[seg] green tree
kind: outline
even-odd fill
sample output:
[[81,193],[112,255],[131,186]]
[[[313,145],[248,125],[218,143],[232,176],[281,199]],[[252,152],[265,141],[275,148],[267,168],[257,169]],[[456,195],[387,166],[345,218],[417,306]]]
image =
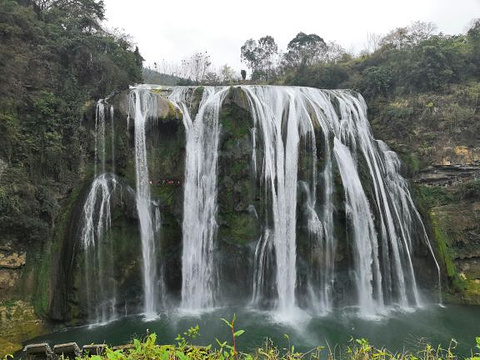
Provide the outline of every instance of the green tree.
[[368,97],[374,97],[380,95],[387,97],[392,92],[393,88],[393,75],[390,69],[386,67],[382,66],[374,66],[366,69],[363,73],[363,81],[361,86],[362,88],[361,90],[364,95]]
[[262,79],[267,81],[271,79],[275,76],[278,53],[278,47],[273,37],[267,35],[259,39],[258,42],[252,39],[247,40],[241,48],[241,61],[245,63],[252,71],[252,80],[260,80]]
[[476,76],[480,75],[480,19],[475,19],[472,23],[472,25],[467,33],[467,42],[470,48],[470,63],[474,67],[473,71]]
[[311,65],[325,58],[327,51],[327,45],[321,37],[315,34],[307,34],[300,32],[288,43],[287,50],[283,58],[285,66],[296,68],[301,64],[307,65]]

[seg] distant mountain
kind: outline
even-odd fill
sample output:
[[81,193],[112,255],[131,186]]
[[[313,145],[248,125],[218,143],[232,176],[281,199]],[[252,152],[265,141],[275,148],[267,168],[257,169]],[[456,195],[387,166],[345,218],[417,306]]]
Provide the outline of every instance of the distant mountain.
[[185,82],[185,79],[172,75],[160,73],[152,69],[147,68],[143,68],[143,74],[144,82],[149,84],[170,85],[172,86],[181,84]]

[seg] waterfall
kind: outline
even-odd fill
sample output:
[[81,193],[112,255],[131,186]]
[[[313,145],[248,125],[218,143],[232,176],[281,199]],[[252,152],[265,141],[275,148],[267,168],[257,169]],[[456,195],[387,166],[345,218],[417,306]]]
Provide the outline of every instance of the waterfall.
[[[276,309],[281,312],[298,306],[295,293],[297,289],[296,234],[297,209],[303,208],[303,222],[311,240],[312,262],[306,276],[307,280],[308,307],[316,313],[328,312],[333,306],[332,292],[336,282],[335,261],[337,246],[334,224],[334,172],[339,171],[345,199],[346,231],[353,255],[353,280],[357,295],[354,304],[358,306],[360,316],[367,317],[385,313],[387,304],[407,308],[421,303],[412,262],[412,239],[413,223],[422,223],[414,207],[406,182],[400,175],[398,158],[383,143],[373,139],[366,115],[366,104],[360,96],[348,91],[322,90],[306,88],[252,86],[241,88],[247,94],[254,125],[252,132],[254,168],[258,162],[262,168],[257,171],[266,190],[269,194],[264,233],[256,245],[254,274],[253,303],[260,303],[265,294],[267,267],[275,265]],[[308,163],[310,176],[300,181],[297,177],[299,169],[297,164],[307,155],[313,158]],[[263,146],[263,159],[255,159],[259,146]],[[304,203],[298,204],[297,193],[304,193]],[[317,162],[317,152],[323,160],[321,165]],[[303,141],[303,150],[299,153],[299,145]]]
[[[187,310],[199,310],[212,308],[215,304],[217,281],[214,259],[215,238],[217,230],[216,216],[217,206],[217,176],[218,148],[220,129],[218,116],[221,104],[229,88],[218,88],[206,87],[193,90],[188,88],[175,88],[169,98],[183,112],[183,121],[186,132],[186,158],[184,192],[183,236],[182,271],[182,293],[181,308]],[[191,112],[192,98],[203,89],[197,114],[193,117]]]
[[116,319],[117,315],[116,308],[116,286],[114,277],[112,256],[113,250],[112,242],[113,240],[110,235],[111,217],[110,201],[115,189],[116,180],[111,174],[105,173],[96,177],[92,184],[83,209],[83,226],[81,236],[81,243],[84,250],[85,262],[86,293],[87,297],[89,318],[92,323],[99,324],[106,323]]
[[[357,167],[351,153],[347,147],[340,143],[338,139],[334,139],[334,153],[340,172],[345,191],[346,201],[345,205],[347,218],[351,223],[352,233],[352,241],[354,245],[355,281],[358,297],[358,305],[362,315],[375,313],[377,306],[383,310],[383,298],[381,285],[381,274],[379,270],[378,247],[376,240],[377,235],[375,229],[368,200],[357,172]],[[376,290],[380,294],[374,294]],[[378,305],[375,299],[378,299]]]
[[95,127],[95,177],[97,176],[98,170],[98,163],[100,163],[101,168],[100,170],[102,175],[105,171],[106,157],[106,146],[105,133],[106,129],[105,118],[105,105],[103,100],[98,101],[96,106]]
[[[112,255],[113,247],[110,231],[111,225],[111,200],[116,188],[116,181],[113,175],[105,172],[106,155],[105,136],[106,129],[105,120],[105,105],[102,100],[97,103],[95,123],[95,177],[84,205],[81,235],[81,245],[84,251],[86,291],[89,318],[91,322],[98,324],[111,321],[117,318],[116,305],[117,290],[114,276]],[[96,175],[98,163],[100,163],[100,175]]]
[[158,227],[160,224],[154,224],[150,191],[150,184],[148,167],[146,137],[146,124],[148,119],[157,117],[157,97],[148,88],[138,87],[131,92],[130,101],[130,109],[133,110],[134,119],[135,141],[136,194],[136,202],[140,225],[140,234],[142,246],[144,303],[144,315],[147,320],[155,318],[157,314],[161,286],[162,281],[158,279],[157,272],[157,256],[155,240],[155,230],[154,225]]
[[[245,139],[249,136],[251,143],[244,158],[250,168],[251,183],[256,184],[254,204],[247,206],[261,225],[258,238],[252,240],[253,279],[249,293],[253,306],[270,309],[281,315],[302,313],[301,308],[316,316],[328,313],[338,305],[349,305],[358,310],[358,315],[367,319],[386,314],[393,308],[411,309],[422,304],[414,269],[413,252],[419,238],[433,252],[419,214],[414,205],[406,180],[400,175],[400,159],[382,142],[374,139],[366,115],[366,103],[359,94],[345,90],[323,90],[299,87],[241,86],[234,91],[242,92],[251,120]],[[222,132],[219,112],[231,87],[174,87],[168,99],[181,111],[186,138],[183,190],[181,310],[190,311],[207,310],[219,305],[220,276],[217,264],[217,232],[218,164]],[[84,206],[82,236],[82,245],[85,250],[85,270],[90,318],[99,324],[116,318],[117,296],[111,253],[113,249],[110,231],[112,198],[116,191],[117,181],[114,175],[115,138],[113,123],[114,108],[101,101],[97,106],[95,126],[95,177]],[[130,91],[128,121],[133,118],[135,137],[136,201],[141,236],[144,303],[143,312],[147,320],[155,318],[166,294],[162,268],[157,262],[159,237],[162,230],[161,202],[151,196],[147,151],[147,122],[158,117],[158,96],[147,86],[138,86]],[[107,118],[111,120],[111,143],[106,145]],[[106,171],[108,150],[111,160],[110,172]],[[340,288],[344,293],[344,298],[335,295]]]

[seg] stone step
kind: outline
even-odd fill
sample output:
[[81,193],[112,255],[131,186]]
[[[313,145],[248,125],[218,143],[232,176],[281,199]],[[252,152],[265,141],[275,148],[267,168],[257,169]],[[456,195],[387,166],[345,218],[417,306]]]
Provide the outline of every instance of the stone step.
[[53,351],[56,356],[65,358],[74,359],[78,356],[81,356],[82,353],[80,348],[79,347],[76,342],[69,342],[71,343],[58,344],[53,347]]
[[32,360],[49,359],[53,359],[54,355],[54,354],[50,347],[47,343],[40,343],[38,344],[32,344],[26,345],[24,349],[25,357],[26,360]]

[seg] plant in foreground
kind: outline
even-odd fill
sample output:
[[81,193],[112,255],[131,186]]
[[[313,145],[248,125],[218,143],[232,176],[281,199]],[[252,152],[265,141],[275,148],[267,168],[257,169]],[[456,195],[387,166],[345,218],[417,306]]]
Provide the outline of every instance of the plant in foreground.
[[[455,352],[457,344],[456,340],[451,341],[448,348],[436,347],[426,343],[417,351],[405,351],[398,353],[393,353],[385,348],[377,348],[364,338],[356,339],[352,338],[346,347],[336,345],[333,350],[329,347],[324,357],[322,352],[325,348],[320,346],[306,352],[298,352],[290,342],[290,337],[285,335],[289,345],[281,351],[270,339],[266,339],[263,346],[250,353],[239,352],[237,346],[238,337],[244,334],[245,330],[235,330],[236,317],[234,314],[231,321],[221,318],[228,327],[232,337],[232,343],[216,341],[219,347],[214,350],[211,345],[205,346],[195,346],[189,342],[199,337],[199,326],[192,327],[182,334],[176,336],[177,345],[156,345],[157,337],[155,333],[147,335],[143,340],[135,339],[129,347],[122,350],[115,350],[107,348],[105,355],[86,356],[77,360],[87,359],[96,360],[175,360],[296,360],[306,359],[347,360],[455,360],[460,358]],[[480,360],[480,337],[476,337],[476,351],[466,360]],[[8,355],[2,360],[8,360],[12,358]]]

